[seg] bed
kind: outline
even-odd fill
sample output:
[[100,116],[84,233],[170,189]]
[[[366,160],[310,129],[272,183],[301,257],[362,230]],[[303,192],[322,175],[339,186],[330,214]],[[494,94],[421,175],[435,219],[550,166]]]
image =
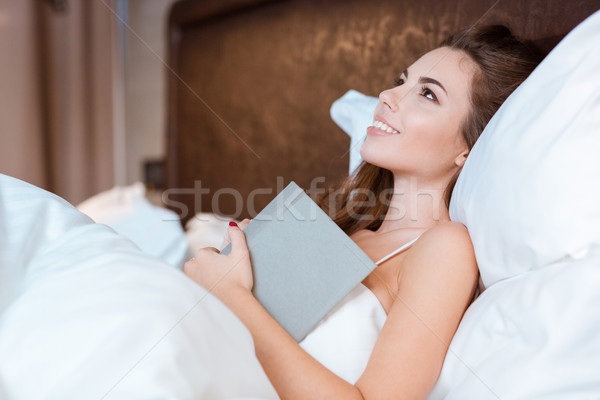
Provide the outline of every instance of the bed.
[[[494,1],[330,1],[306,0],[294,1],[179,2],[173,7],[169,22],[169,64],[175,73],[169,74],[168,157],[168,190],[174,190],[166,199],[183,202],[185,207],[171,207],[186,222],[197,212],[221,214],[233,219],[252,217],[291,179],[310,192],[347,176],[352,149],[358,148],[365,131],[359,122],[342,124],[337,113],[351,120],[365,110],[344,93],[351,89],[375,98],[408,65],[426,51],[436,46],[447,34],[477,23],[504,23],[517,35],[530,40],[546,54],[573,28],[600,7],[600,2]],[[538,205],[543,192],[534,191],[529,183],[515,184],[514,192],[498,190],[514,177],[494,174],[504,164],[499,156],[495,171],[488,157],[470,162],[491,177],[487,185],[468,174],[458,186],[452,210],[454,218],[464,223],[473,234],[478,258],[484,269],[479,289],[488,291],[469,312],[448,354],[443,372],[429,399],[561,398],[559,393],[590,382],[584,357],[578,361],[576,354],[583,349],[597,356],[596,365],[600,365],[600,353],[583,328],[570,333],[590,345],[573,349],[573,342],[560,340],[565,331],[557,329],[557,320],[583,327],[582,320],[598,328],[591,306],[597,302],[595,296],[587,297],[589,308],[581,307],[581,313],[570,314],[578,296],[564,296],[562,307],[550,300],[553,293],[570,291],[579,286],[582,294],[598,288],[598,274],[582,272],[595,263],[579,259],[580,276],[543,268],[533,274],[531,265],[552,265],[551,260],[571,257],[579,251],[584,231],[597,242],[598,235],[590,226],[568,229],[574,218],[572,199],[556,200],[555,209]],[[513,162],[521,170],[521,179],[542,180],[543,173],[529,175],[522,170],[536,171],[539,164],[560,178],[568,174],[563,166],[576,161],[567,156],[561,160],[562,172],[548,166],[546,158],[526,163]],[[540,233],[534,241],[537,230],[552,226],[542,212],[566,216],[553,220],[565,233],[554,237]],[[509,216],[497,210],[507,209],[506,203],[520,204],[524,210],[538,209],[535,219],[513,204]],[[178,189],[200,187],[207,189],[200,203],[198,191],[177,196]],[[534,315],[547,313],[548,304],[554,304],[556,315],[548,320],[538,319]],[[590,398],[600,398],[600,383],[591,379]],[[583,183],[572,177],[564,188],[577,192]],[[265,189],[250,208],[247,200],[256,188]],[[519,192],[537,192],[536,200],[522,200]],[[345,102],[345,111],[331,108],[335,100]],[[217,196],[230,188],[240,196]],[[542,146],[548,139],[540,134],[537,142]],[[472,205],[475,201],[486,202],[488,208]],[[557,357],[560,347],[571,356]],[[513,123],[505,129],[516,130],[521,124]],[[565,365],[549,369],[558,359]],[[519,256],[508,256],[510,245]],[[499,373],[498,369],[514,368],[512,372]],[[505,247],[490,244],[504,240]],[[577,283],[587,279],[591,286]]]
[[[458,181],[451,205],[451,217],[468,226],[480,265],[482,293],[468,309],[450,346],[439,380],[428,400],[547,399],[600,399],[600,339],[597,334],[600,324],[600,223],[597,150],[600,146],[600,49],[600,18],[598,1],[572,3],[508,1],[443,3],[430,1],[414,4],[392,1],[183,1],[175,3],[169,18],[170,61],[169,65],[168,186],[162,198],[170,209],[155,210],[142,201],[143,193],[135,187],[96,199],[97,204],[113,198],[128,198],[126,216],[145,220],[133,231],[121,230],[115,217],[111,228],[94,221],[58,197],[13,178],[0,175],[0,399],[62,399],[71,397],[109,399],[275,399],[276,394],[255,356],[251,336],[234,314],[177,268],[185,256],[181,222],[200,221],[211,225],[252,216],[291,179],[310,191],[315,176],[319,185],[332,183],[348,174],[351,137],[358,125],[351,123],[340,130],[329,115],[331,104],[352,88],[364,94],[344,102],[349,119],[367,111],[375,95],[405,66],[449,32],[479,20],[503,22],[547,51],[583,19],[590,18],[567,36],[497,113],[473,150]],[[171,241],[137,242],[133,235],[172,231]]]

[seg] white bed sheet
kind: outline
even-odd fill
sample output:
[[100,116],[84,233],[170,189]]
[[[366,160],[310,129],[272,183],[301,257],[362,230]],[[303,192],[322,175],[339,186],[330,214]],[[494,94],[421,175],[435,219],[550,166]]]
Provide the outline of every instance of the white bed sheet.
[[96,224],[65,201],[47,192],[15,179],[0,174],[0,333],[0,399],[129,399],[271,399],[277,397],[255,356],[251,336],[241,322],[218,300],[190,280],[179,270],[149,255],[105,225]]

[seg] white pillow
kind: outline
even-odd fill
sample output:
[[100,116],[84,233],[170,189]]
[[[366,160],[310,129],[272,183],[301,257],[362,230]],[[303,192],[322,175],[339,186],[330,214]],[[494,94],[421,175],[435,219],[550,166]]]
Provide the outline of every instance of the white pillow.
[[116,186],[92,197],[77,205],[77,209],[90,217],[96,222],[107,225],[137,245],[142,251],[177,267],[181,268],[188,257],[188,243],[180,223],[179,218],[174,212],[151,204],[146,198],[146,189],[143,183],[137,182],[132,185],[126,186]]
[[255,356],[252,338],[243,323],[218,300],[188,278],[179,270],[143,253],[131,242],[104,225],[96,224],[65,201],[47,192],[15,179],[0,174],[0,334],[0,397],[8,399],[141,399],[278,398]]
[[335,123],[351,137],[349,171],[350,175],[362,161],[360,154],[360,148],[366,136],[366,128],[372,124],[375,108],[379,102],[378,98],[367,96],[355,90],[350,90],[334,102],[331,107],[330,114]]
[[565,257],[582,257],[592,243],[600,243],[600,65],[600,13],[596,12],[566,36],[529,77],[506,101],[492,119],[471,152],[455,187],[450,206],[450,218],[466,225],[473,241],[483,283],[487,287],[503,279],[546,266]]
[[521,399],[552,400],[598,399],[600,394],[600,334],[600,245],[592,245],[587,256],[581,259],[564,260],[547,267],[526,273],[498,282],[483,292],[467,310],[451,343],[439,379],[426,400],[514,400]]
[[170,264],[181,268],[188,257],[188,243],[178,217],[175,213],[167,209],[155,206],[147,200],[145,186],[140,182],[127,186],[116,186],[109,190],[100,193],[79,204],[77,208],[98,223],[106,224],[120,234],[134,242],[141,250]]

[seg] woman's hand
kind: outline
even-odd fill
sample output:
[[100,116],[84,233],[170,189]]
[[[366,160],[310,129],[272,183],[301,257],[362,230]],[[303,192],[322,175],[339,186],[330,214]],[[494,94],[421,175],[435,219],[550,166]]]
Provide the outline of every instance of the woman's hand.
[[232,222],[228,228],[227,234],[231,241],[232,245],[232,249],[229,255],[220,255],[217,249],[210,247],[199,249],[194,258],[184,264],[184,273],[193,280],[211,292],[216,296],[223,300],[223,296],[235,290],[241,289],[247,291],[251,291],[253,286],[252,268],[249,257],[249,253],[244,234],[236,224]]

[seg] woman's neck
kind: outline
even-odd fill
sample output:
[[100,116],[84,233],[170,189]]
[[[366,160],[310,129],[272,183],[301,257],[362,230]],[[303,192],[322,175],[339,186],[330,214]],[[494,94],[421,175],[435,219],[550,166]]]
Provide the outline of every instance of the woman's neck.
[[445,183],[425,182],[415,177],[403,178],[405,177],[396,177],[394,180],[393,194],[391,198],[389,207],[384,220],[378,231],[381,233],[399,229],[420,229],[427,230],[440,222],[449,221],[449,213],[444,201]]

